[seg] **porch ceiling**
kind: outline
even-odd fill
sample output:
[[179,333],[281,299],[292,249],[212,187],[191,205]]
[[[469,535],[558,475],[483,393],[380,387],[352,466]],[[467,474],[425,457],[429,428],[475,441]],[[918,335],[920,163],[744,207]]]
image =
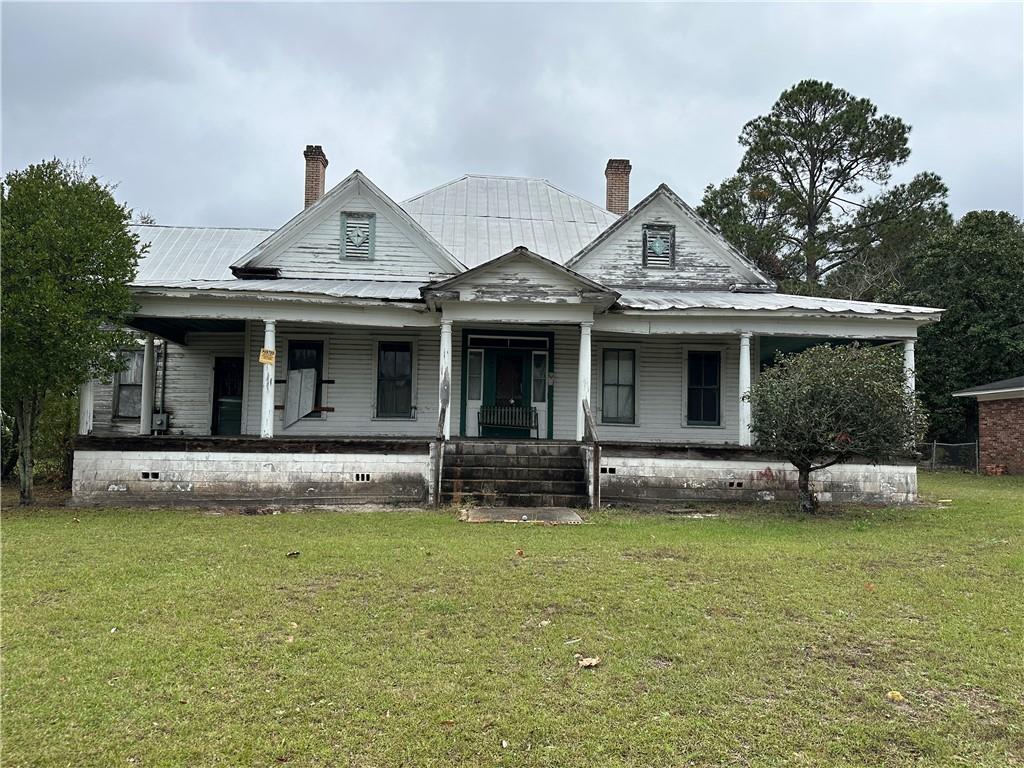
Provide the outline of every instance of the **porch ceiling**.
[[148,317],[133,317],[128,324],[131,328],[151,333],[168,340],[183,345],[187,344],[187,334],[202,332],[245,332],[245,320],[225,319],[180,318]]

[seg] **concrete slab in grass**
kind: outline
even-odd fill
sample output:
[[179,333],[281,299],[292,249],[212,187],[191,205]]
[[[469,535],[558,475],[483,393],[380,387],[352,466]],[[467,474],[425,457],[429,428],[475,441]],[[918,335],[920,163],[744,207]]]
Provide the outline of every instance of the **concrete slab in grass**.
[[476,507],[463,511],[460,516],[460,520],[473,523],[494,522],[519,523],[571,524],[579,524],[584,522],[576,510],[565,507]]

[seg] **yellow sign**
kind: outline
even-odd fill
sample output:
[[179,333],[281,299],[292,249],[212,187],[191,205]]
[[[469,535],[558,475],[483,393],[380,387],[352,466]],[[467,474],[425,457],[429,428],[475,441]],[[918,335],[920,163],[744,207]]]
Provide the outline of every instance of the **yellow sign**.
[[272,365],[275,363],[276,355],[276,349],[261,348],[259,355],[259,363],[264,364]]

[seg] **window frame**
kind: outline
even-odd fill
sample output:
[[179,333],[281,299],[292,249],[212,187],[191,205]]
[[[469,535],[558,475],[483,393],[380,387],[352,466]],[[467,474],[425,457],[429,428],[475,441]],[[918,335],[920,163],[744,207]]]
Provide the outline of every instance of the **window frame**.
[[[371,385],[372,401],[371,406],[372,412],[371,421],[416,421],[418,417],[418,342],[416,338],[402,337],[378,337],[373,339],[372,354],[372,372]],[[411,379],[410,412],[409,416],[401,415],[379,415],[378,396],[380,345],[391,343],[409,344],[411,357]]]
[[[673,270],[676,266],[676,226],[673,224],[653,222],[649,222],[642,225],[642,261],[644,268],[663,270]],[[648,259],[648,231],[665,232],[669,234],[669,264],[666,266],[649,264]]]
[[[600,416],[602,425],[619,426],[625,426],[630,427],[639,425],[638,410],[639,375],[638,376],[639,352],[637,346],[623,346],[609,345],[600,347],[600,383],[601,401]],[[611,420],[606,416],[605,399],[606,387],[611,386],[617,388],[627,386],[622,384],[605,384],[605,359],[608,352],[628,352],[632,354],[633,360],[633,375],[632,379],[633,399],[633,411],[631,420]]]
[[[118,371],[113,374],[113,386],[112,419],[122,421],[133,421],[141,419],[142,390],[144,378],[143,369],[144,369],[145,349],[125,348],[117,351],[118,358],[125,355],[133,355],[142,357],[142,362],[139,368],[139,383],[123,384],[120,377],[124,371]],[[139,407],[140,413],[136,415],[123,415],[119,413],[121,396],[121,389],[125,386],[138,388],[140,394]]]
[[[687,345],[683,351],[682,390],[682,426],[686,428],[723,430],[727,428],[724,405],[725,387],[725,374],[727,366],[727,351],[725,347],[720,345]],[[702,421],[690,421],[689,416],[690,365],[689,365],[691,353],[704,354],[714,353],[718,355],[718,422]],[[702,390],[707,388],[700,384]]]
[[[327,391],[322,384],[324,380],[330,378],[328,374],[329,368],[328,352],[329,348],[329,338],[321,335],[299,334],[289,334],[283,338],[285,356],[284,354],[285,381],[287,381],[290,370],[290,349],[293,342],[305,343],[316,342],[321,343],[321,369],[319,373],[314,399],[314,407],[319,408],[327,407]],[[290,428],[304,420],[321,419],[327,419],[328,412],[320,410],[302,417],[296,423],[284,428]]]

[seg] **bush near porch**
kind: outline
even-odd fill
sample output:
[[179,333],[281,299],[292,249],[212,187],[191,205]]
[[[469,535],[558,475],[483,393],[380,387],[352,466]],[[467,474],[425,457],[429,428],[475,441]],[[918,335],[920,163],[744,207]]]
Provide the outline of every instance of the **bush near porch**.
[[[909,509],[848,511],[814,518],[791,515],[778,506],[706,507],[719,518],[605,512],[584,526],[544,527],[458,524],[451,514],[427,512],[308,513],[253,517],[173,511],[51,509],[6,512],[3,527],[3,747],[4,765],[348,765],[363,766],[826,765],[1015,765],[1024,761],[1024,674],[1021,666],[1024,479],[922,475],[925,496],[953,502]],[[602,658],[596,669],[578,669],[575,653]]]

